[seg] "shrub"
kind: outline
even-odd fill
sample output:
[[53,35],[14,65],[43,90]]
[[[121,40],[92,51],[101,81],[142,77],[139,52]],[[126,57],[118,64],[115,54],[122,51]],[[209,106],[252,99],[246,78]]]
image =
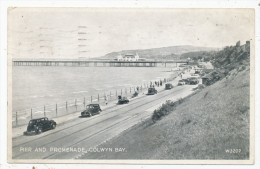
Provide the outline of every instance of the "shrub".
[[168,100],[167,99],[166,103],[162,104],[163,105],[158,108],[159,109],[154,110],[152,117],[153,122],[155,122],[161,119],[162,117],[167,115],[175,109],[177,105],[182,103],[183,101],[182,97],[180,100],[179,98],[179,100],[175,102]]

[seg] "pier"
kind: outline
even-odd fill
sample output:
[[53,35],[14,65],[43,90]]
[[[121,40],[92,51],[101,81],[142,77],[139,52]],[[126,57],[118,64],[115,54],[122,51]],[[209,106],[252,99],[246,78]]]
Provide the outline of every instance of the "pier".
[[165,60],[145,61],[126,61],[106,60],[71,60],[67,59],[61,60],[62,59],[44,60],[18,60],[18,59],[12,61],[13,66],[65,66],[86,67],[176,67],[178,63],[179,64],[188,64],[188,60]]

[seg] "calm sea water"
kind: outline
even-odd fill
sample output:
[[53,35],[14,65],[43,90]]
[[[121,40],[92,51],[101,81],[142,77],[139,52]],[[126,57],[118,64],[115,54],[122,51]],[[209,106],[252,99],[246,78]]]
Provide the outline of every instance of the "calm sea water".
[[175,73],[170,71],[170,68],[150,67],[149,68],[145,67],[140,68],[136,67],[29,67],[21,67],[13,67],[13,91],[12,89],[13,97],[13,111],[23,110],[50,104],[60,103],[77,98],[89,97],[92,95],[103,94],[103,93],[132,87],[147,84],[151,81],[167,78],[174,75]]

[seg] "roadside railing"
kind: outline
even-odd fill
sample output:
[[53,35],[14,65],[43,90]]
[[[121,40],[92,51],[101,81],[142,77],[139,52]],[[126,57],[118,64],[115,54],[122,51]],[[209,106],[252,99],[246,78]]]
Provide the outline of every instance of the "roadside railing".
[[146,83],[138,86],[119,89],[119,90],[108,91],[97,93],[96,95],[86,96],[84,97],[71,100],[64,101],[64,102],[47,105],[44,105],[40,107],[36,107],[24,110],[13,112],[12,117],[12,127],[16,127],[28,124],[28,122],[32,119],[44,117],[53,118],[62,116],[77,112],[82,111],[86,108],[86,105],[93,103],[97,103],[101,105],[102,106],[104,106],[113,102],[117,100],[119,95],[128,97],[132,97],[133,95],[136,91],[141,92],[147,92],[147,88],[151,86],[156,86],[154,87],[162,86],[167,82],[171,81],[176,78],[175,77],[171,77],[171,78],[164,79],[161,84],[157,82],[157,86],[154,82],[152,83]]

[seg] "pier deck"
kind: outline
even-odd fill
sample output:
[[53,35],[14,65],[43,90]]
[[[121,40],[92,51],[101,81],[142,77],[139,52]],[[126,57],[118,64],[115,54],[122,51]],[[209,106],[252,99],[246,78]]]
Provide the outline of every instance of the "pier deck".
[[104,60],[13,60],[12,62],[13,66],[68,66],[87,67],[162,67],[173,66],[177,66],[178,63],[188,63],[188,61],[186,60],[174,60],[154,61],[124,61]]

